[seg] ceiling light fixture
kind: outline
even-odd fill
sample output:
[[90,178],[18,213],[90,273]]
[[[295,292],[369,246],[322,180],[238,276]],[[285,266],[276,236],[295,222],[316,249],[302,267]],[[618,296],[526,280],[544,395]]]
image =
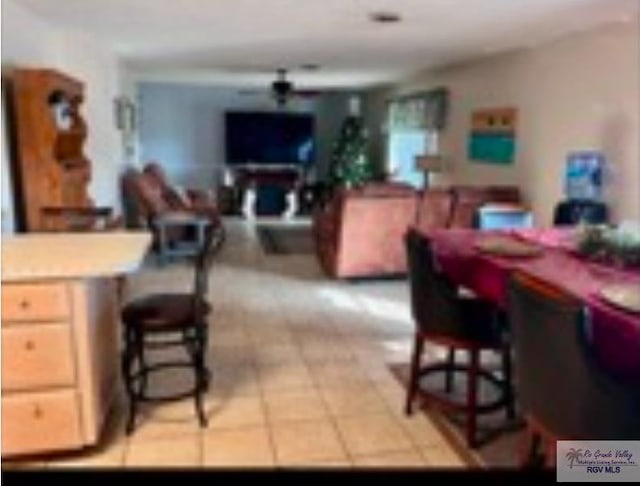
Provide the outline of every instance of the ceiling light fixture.
[[370,20],[376,23],[382,23],[387,24],[400,22],[401,18],[399,14],[393,12],[389,12],[385,11],[386,12],[375,12],[369,15]]

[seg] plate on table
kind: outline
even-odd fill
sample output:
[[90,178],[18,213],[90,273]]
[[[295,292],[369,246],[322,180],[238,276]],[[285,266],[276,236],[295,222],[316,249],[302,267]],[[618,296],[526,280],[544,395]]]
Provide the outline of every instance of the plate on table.
[[498,236],[487,236],[477,241],[473,246],[483,253],[499,256],[519,258],[529,258],[541,256],[543,252],[543,248],[538,245],[518,240],[514,238]]
[[632,284],[628,284],[626,285],[612,285],[602,288],[599,293],[602,298],[606,301],[617,307],[636,313],[640,313],[640,286]]

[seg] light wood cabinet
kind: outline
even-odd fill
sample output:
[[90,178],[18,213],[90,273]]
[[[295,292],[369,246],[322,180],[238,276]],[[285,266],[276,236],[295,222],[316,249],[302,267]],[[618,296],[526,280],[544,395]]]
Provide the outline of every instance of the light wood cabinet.
[[29,69],[9,70],[7,78],[7,87],[10,114],[8,118],[10,131],[12,168],[16,176],[14,182],[14,192],[16,196],[16,223],[20,231],[64,230],[68,224],[60,218],[51,219],[46,210],[52,208],[87,208],[93,206],[87,190],[91,175],[90,162],[84,154],[84,146],[89,131],[81,113],[81,107],[84,101],[84,86],[82,82],[61,72],[51,69]]
[[66,323],[40,324],[25,326],[7,326],[2,329],[2,366],[3,374],[2,391],[11,391],[28,390],[39,387],[73,386],[75,382],[75,366],[73,356],[73,346],[70,327],[67,322]]
[[78,392],[73,388],[42,392],[38,392],[2,395],[2,451],[3,457],[19,454],[78,448],[83,442],[80,411],[78,404]]
[[63,283],[28,283],[8,285],[2,289],[2,300],[3,322],[15,323],[48,320],[65,319],[69,317],[68,287]]
[[86,279],[20,283],[2,283],[2,457],[78,448],[95,443],[98,439],[116,386],[118,322],[114,279]]

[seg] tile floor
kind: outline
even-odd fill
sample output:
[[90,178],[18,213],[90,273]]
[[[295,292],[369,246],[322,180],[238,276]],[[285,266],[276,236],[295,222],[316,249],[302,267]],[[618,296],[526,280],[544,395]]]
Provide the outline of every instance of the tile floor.
[[[270,256],[261,251],[253,225],[237,220],[227,220],[228,239],[211,272],[211,301],[215,309],[210,322],[210,365],[214,378],[206,402],[209,424],[205,430],[198,427],[191,400],[146,406],[133,435],[127,439],[123,431],[123,399],[118,400],[100,445],[90,450],[23,462],[3,463],[3,467],[222,467],[332,467],[336,468],[407,467],[467,467],[429,420],[420,412],[409,418],[403,415],[404,390],[388,370],[388,363],[408,362],[413,328],[409,313],[407,284],[403,281],[387,281],[350,283],[331,281],[323,276],[313,255]],[[152,264],[129,279],[127,298],[155,291],[191,288],[192,269],[178,262],[160,269]],[[191,379],[186,373],[168,372],[149,383],[154,390],[182,387]]]

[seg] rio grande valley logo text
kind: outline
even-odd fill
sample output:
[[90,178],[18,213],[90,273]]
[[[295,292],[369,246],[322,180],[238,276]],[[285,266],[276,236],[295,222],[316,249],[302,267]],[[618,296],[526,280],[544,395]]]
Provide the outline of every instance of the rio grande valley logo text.
[[571,448],[566,452],[565,457],[571,470],[575,467],[584,468],[588,474],[620,474],[623,469],[629,467],[634,468],[638,466],[633,453],[627,449],[581,449]]

